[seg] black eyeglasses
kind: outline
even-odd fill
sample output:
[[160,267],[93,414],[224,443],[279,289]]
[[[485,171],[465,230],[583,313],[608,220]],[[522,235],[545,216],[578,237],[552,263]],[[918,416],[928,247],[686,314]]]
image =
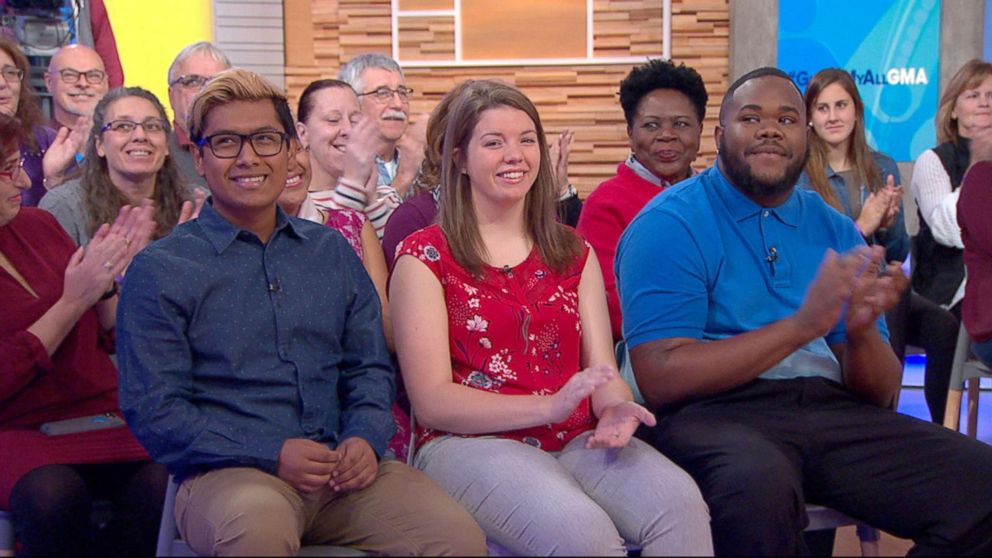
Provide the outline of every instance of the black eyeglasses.
[[106,74],[103,70],[95,69],[83,72],[67,68],[58,71],[62,82],[68,84],[75,84],[79,82],[81,76],[84,76],[87,83],[94,85],[102,83],[106,77]]
[[392,98],[394,94],[398,95],[402,101],[409,101],[411,98],[414,90],[405,86],[400,86],[395,89],[391,89],[387,87],[383,86],[372,91],[358,94],[359,97],[372,95],[378,102],[388,102]]
[[207,145],[215,157],[226,159],[238,158],[247,139],[257,156],[263,157],[274,156],[281,152],[284,144],[288,141],[289,135],[283,132],[271,131],[262,131],[249,134],[220,133],[202,138],[197,144],[201,147]]
[[22,80],[23,76],[23,71],[15,67],[11,66],[5,66],[0,69],[0,75],[2,75],[3,79],[9,83],[14,82],[18,82]]
[[179,85],[185,88],[202,88],[213,76],[206,76],[195,74],[190,74],[188,75],[183,75],[179,76],[170,82],[170,86]]
[[108,131],[125,135],[131,134],[139,126],[148,134],[164,133],[166,129],[166,124],[163,120],[154,118],[139,122],[124,119],[111,121],[104,125],[100,130],[101,133]]

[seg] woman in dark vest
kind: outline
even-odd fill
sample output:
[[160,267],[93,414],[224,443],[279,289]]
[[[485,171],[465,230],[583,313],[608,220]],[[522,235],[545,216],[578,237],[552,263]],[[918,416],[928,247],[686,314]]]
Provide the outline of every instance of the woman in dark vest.
[[[969,165],[971,138],[982,129],[992,127],[992,64],[975,58],[965,64],[952,78],[941,97],[935,122],[939,145],[921,154],[914,164],[911,187],[918,205],[920,230],[914,244],[912,289],[921,296],[911,309],[910,328],[929,329],[931,335],[945,336],[952,340],[956,338],[965,281],[961,232],[957,220],[957,206],[962,178]],[[945,378],[943,386],[927,386],[926,395],[934,420],[939,422],[947,392]],[[951,311],[954,320],[934,309],[929,302]]]
[[959,187],[970,158],[970,138],[979,130],[992,126],[992,63],[974,59],[965,64],[952,78],[940,100],[936,121],[938,146],[921,154],[915,163],[912,181],[912,187],[920,211],[920,230],[917,239],[916,265],[912,284],[915,290],[929,299],[947,308],[955,308],[963,296],[964,267],[962,257],[962,243],[956,215]]

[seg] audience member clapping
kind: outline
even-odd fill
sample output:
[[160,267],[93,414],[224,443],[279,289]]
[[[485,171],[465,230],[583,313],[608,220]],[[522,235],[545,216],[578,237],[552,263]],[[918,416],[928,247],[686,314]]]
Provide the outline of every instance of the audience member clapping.
[[312,169],[309,151],[301,146],[294,138],[295,156],[290,158],[287,173],[286,185],[278,200],[279,204],[287,214],[314,222],[325,224],[341,233],[361,260],[373,283],[380,298],[384,328],[388,349],[393,352],[392,331],[388,301],[386,295],[386,283],[388,274],[380,243],[371,224],[360,212],[347,208],[318,208],[307,189],[311,181]]
[[162,105],[152,93],[137,87],[114,89],[102,99],[95,109],[81,177],[68,182],[47,195],[39,206],[53,214],[77,244],[84,245],[102,224],[111,221],[124,205],[138,206],[149,200],[154,204],[156,227],[154,237],[159,238],[169,233],[175,225],[195,215],[203,203],[205,193],[199,190],[193,191],[178,175],[174,160],[170,153],[168,136],[172,133]]
[[[901,262],[907,258],[910,244],[902,212],[902,187],[898,167],[890,157],[869,147],[865,136],[864,105],[851,75],[842,69],[830,68],[818,72],[808,83],[804,98],[810,129],[808,134],[809,154],[805,170],[797,185],[815,190],[834,208],[852,218],[867,243],[884,246],[886,262]],[[926,354],[925,395],[933,422],[942,422],[955,344],[956,318],[946,310],[916,293],[905,292],[898,304],[886,313],[891,345],[899,360],[903,359],[907,343],[924,348]]]
[[75,157],[85,141],[87,120],[75,123],[72,128],[60,128],[57,132],[43,124],[43,117],[36,93],[28,80],[30,66],[26,57],[16,45],[5,38],[0,37],[0,112],[17,118],[22,128],[21,154],[24,159],[24,168],[32,185],[22,196],[22,205],[35,207],[48,189],[57,186],[69,170],[75,167]]
[[[399,199],[405,199],[419,172],[424,155],[424,142],[425,124],[410,125],[410,104],[414,91],[406,85],[404,73],[398,63],[388,56],[377,53],[364,53],[353,58],[340,69],[339,78],[350,85],[359,98],[361,112],[375,123],[381,141],[375,161],[377,172],[378,197],[390,196]],[[388,213],[376,226],[381,229],[388,218]]]
[[[24,555],[69,555],[86,554],[153,555],[166,481],[166,469],[152,462],[120,418],[117,399],[117,372],[111,361],[117,301],[115,276],[120,274],[140,247],[146,244],[154,226],[150,206],[124,207],[110,223],[97,228],[87,248],[78,248],[49,214],[35,208],[21,208],[19,197],[30,185],[19,163],[20,124],[7,115],[0,115],[0,143],[3,157],[0,170],[0,284],[5,295],[0,311],[0,448],[0,508],[11,510],[17,537]],[[116,509],[106,535],[108,547],[91,545],[90,506],[95,499],[110,500]]]

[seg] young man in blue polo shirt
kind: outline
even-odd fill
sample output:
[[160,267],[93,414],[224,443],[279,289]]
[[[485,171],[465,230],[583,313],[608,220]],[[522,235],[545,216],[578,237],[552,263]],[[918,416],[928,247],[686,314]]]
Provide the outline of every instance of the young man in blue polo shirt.
[[807,553],[801,534],[807,522],[804,502],[824,504],[917,543],[916,552],[938,555],[985,554],[992,550],[992,448],[932,424],[890,410],[900,385],[901,366],[888,345],[882,313],[894,304],[907,282],[896,266],[885,266],[882,249],[866,247],[851,221],[828,207],[815,193],[793,187],[806,159],[806,117],[801,94],[785,73],[766,67],[745,75],[731,86],[723,101],[716,136],[719,148],[717,165],[655,197],[632,222],[619,243],[616,267],[627,341],[638,386],[660,421],[647,435],[658,448],[693,475],[710,507],[715,550],[718,555],[786,555]]
[[394,393],[394,378],[383,336],[378,296],[360,261],[340,234],[326,227],[287,216],[277,205],[293,152],[294,123],[285,96],[260,76],[244,70],[230,70],[216,76],[194,99],[189,111],[196,169],[206,180],[213,195],[196,219],[176,228],[171,235],[149,246],[131,263],[119,306],[118,325],[121,406],[133,431],[152,456],[181,481],[176,500],[177,527],[188,545],[200,555],[295,555],[302,543],[352,546],[371,553],[391,555],[486,554],[484,535],[469,514],[424,474],[395,460],[381,460],[394,427],[390,408]]

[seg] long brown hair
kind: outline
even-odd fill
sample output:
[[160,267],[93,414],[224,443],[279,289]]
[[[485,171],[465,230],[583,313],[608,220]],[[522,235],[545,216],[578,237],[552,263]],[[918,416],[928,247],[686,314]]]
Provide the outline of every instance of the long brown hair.
[[441,166],[443,144],[448,121],[448,117],[452,103],[474,80],[467,80],[457,85],[446,94],[430,114],[426,129],[425,156],[419,172],[414,184],[415,192],[420,193],[431,190],[439,185],[441,181]]
[[[856,181],[867,186],[870,192],[876,192],[882,185],[882,179],[865,137],[864,105],[853,79],[849,73],[840,68],[829,68],[817,72],[808,83],[804,98],[807,114],[807,121],[811,122],[817,99],[825,88],[835,83],[841,86],[852,98],[856,114],[854,125],[848,143],[846,156],[852,168]],[[830,205],[843,212],[839,199],[828,181],[826,173],[828,163],[826,143],[810,125],[808,135],[809,155],[805,170],[815,191]]]
[[464,156],[455,159],[456,150],[464,155],[481,114],[487,109],[506,106],[525,112],[535,124],[540,152],[540,167],[535,181],[525,198],[524,217],[533,241],[544,263],[557,272],[563,272],[581,253],[582,242],[575,233],[558,224],[556,217],[557,188],[551,173],[551,164],[542,124],[535,106],[521,91],[507,84],[492,80],[479,80],[467,85],[450,107],[442,152],[441,195],[438,222],[445,234],[450,248],[457,262],[478,277],[482,277],[487,251],[480,235],[472,197],[472,190],[468,175],[463,172],[465,168]]
[[[130,203],[111,181],[106,158],[97,155],[96,140],[105,124],[110,105],[118,100],[129,97],[138,97],[149,101],[155,108],[164,124],[167,138],[173,133],[163,106],[154,94],[140,87],[120,87],[109,91],[95,107],[91,131],[88,139],[81,180],[83,207],[89,219],[87,229],[91,236],[102,223],[112,223],[116,218],[121,207]],[[153,200],[155,206],[156,238],[168,235],[177,223],[183,201],[190,199],[188,186],[179,176],[171,149],[172,142],[167,139],[169,150],[161,169],[157,172]]]
[[38,148],[33,131],[34,127],[43,123],[43,116],[37,95],[30,83],[30,66],[27,59],[18,46],[5,37],[0,36],[0,49],[12,59],[16,68],[22,72],[17,110],[13,116],[19,120],[23,132],[22,135],[23,139],[32,150]]
[[943,94],[941,95],[935,120],[938,144],[949,142],[958,143],[961,138],[957,120],[951,116],[954,109],[958,96],[966,90],[977,88],[986,79],[992,75],[992,63],[975,58],[965,63],[954,75],[948,83]]

